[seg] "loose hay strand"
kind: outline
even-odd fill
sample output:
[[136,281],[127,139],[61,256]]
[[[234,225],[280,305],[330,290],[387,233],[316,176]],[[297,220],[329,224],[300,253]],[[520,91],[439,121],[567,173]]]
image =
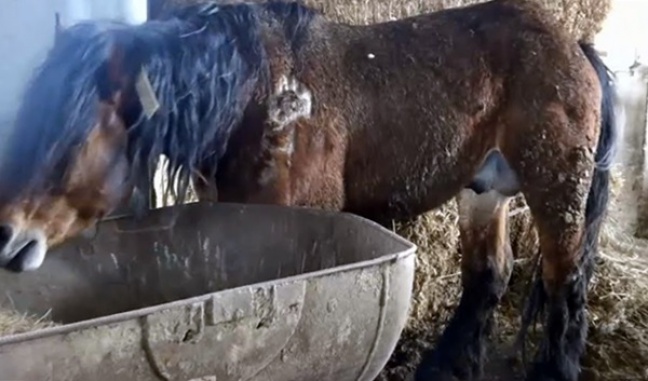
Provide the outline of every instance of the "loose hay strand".
[[0,306],[0,337],[18,334],[53,327],[58,325],[51,320],[51,310],[40,316],[31,314],[18,312],[14,306]]

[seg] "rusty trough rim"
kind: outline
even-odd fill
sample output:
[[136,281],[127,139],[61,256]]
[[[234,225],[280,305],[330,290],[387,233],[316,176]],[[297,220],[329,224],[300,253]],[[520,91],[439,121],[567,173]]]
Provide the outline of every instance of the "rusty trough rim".
[[[12,335],[0,336],[0,349],[5,345],[13,344],[36,340],[62,334],[66,334],[84,329],[93,328],[104,325],[114,324],[133,319],[137,319],[164,310],[207,301],[214,295],[225,291],[229,291],[268,286],[274,284],[296,282],[325,276],[337,273],[342,273],[401,261],[415,256],[417,246],[399,235],[368,219],[349,213],[338,213],[338,217],[346,219],[359,220],[373,229],[381,230],[381,234],[386,234],[404,246],[404,250],[368,260],[333,267],[315,271],[237,287],[229,288],[192,297],[118,313],[62,325]],[[408,287],[414,287],[412,282]]]

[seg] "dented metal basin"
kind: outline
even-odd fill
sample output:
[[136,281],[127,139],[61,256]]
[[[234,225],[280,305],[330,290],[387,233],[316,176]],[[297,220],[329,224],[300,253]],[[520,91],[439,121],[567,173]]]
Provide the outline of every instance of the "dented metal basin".
[[376,224],[356,216],[299,208],[222,204],[191,204],[179,208],[156,210],[142,220],[123,218],[102,222],[94,238],[82,238],[51,253],[39,271],[21,274],[0,273],[0,304],[10,301],[21,313],[44,314],[49,310],[60,326],[19,335],[0,337],[0,380],[113,381],[118,380],[269,381],[319,381],[374,380],[392,352],[407,318],[413,280],[415,246]]

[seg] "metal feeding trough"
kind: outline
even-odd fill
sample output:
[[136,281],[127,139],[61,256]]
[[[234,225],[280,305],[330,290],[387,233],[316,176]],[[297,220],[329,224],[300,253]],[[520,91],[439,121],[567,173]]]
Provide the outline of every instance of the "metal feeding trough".
[[0,337],[0,380],[110,381],[123,380],[240,381],[319,381],[374,380],[392,352],[406,321],[413,282],[415,246],[376,224],[356,216],[299,208],[222,204],[192,204],[177,208],[156,210],[142,220],[122,218],[102,222],[94,238],[82,238],[49,254],[41,270],[17,275],[0,271],[0,304],[7,305],[10,301],[18,311],[41,315],[50,311],[51,317],[64,325],[18,335]]

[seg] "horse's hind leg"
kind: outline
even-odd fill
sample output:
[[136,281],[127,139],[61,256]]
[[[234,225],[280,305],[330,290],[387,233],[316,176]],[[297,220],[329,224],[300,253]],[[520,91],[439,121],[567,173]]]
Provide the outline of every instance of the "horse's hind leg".
[[[575,153],[571,167],[578,170],[573,173],[560,175],[556,171],[558,178],[550,182],[537,183],[525,195],[536,223],[540,239],[540,248],[542,255],[542,278],[536,286],[534,302],[528,306],[527,319],[538,313],[545,303],[547,312],[543,341],[528,380],[576,381],[580,368],[580,358],[585,348],[587,325],[585,312],[588,275],[588,257],[583,256],[583,247],[585,216],[585,203],[589,181],[587,172],[591,167],[592,162],[584,151],[580,154]],[[523,325],[528,325],[528,319]]]
[[[587,328],[587,322],[585,313],[587,285],[589,278],[591,254],[598,234],[599,223],[591,221],[592,217],[591,210],[586,216],[586,205],[594,167],[592,140],[585,130],[575,133],[559,120],[549,118],[561,114],[553,112],[540,119],[546,122],[555,122],[551,131],[565,134],[554,134],[550,140],[540,132],[537,137],[527,132],[526,137],[518,136],[515,145],[509,154],[522,181],[524,194],[538,230],[542,257],[541,278],[536,285],[532,304],[528,305],[523,322],[523,331],[527,328],[531,318],[542,310],[546,311],[543,341],[527,379],[534,381],[576,381],[580,370],[580,357],[584,353]],[[589,196],[597,207],[605,190],[593,187]],[[551,158],[540,162],[540,158]]]
[[508,198],[493,190],[479,195],[470,190],[463,190],[457,199],[460,216],[459,224],[461,240],[462,260],[461,264],[462,276],[462,294],[459,305],[434,350],[425,354],[416,374],[416,381],[452,380],[452,376],[470,380],[481,378],[485,349],[485,341],[491,327],[494,310],[506,290],[511,272],[513,259],[508,234]]

